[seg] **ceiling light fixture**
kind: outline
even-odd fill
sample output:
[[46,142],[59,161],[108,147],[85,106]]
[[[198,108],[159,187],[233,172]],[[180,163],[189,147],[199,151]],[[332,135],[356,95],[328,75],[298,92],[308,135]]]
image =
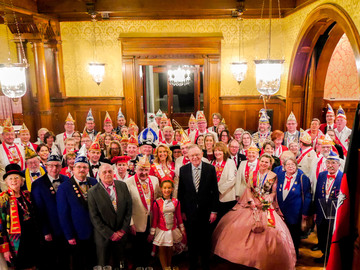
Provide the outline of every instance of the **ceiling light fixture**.
[[[271,59],[271,45],[272,23],[272,0],[269,0],[269,22],[268,45],[268,52],[267,59],[259,60],[254,60],[256,67],[256,86],[259,93],[263,96],[264,100],[264,106],[266,107],[265,101],[265,97],[269,97],[279,91],[282,71],[282,65],[285,60],[277,59]],[[279,0],[278,0],[279,18],[281,20],[280,4]],[[265,0],[264,0],[262,5],[261,16],[262,18],[264,6]]]
[[238,13],[240,17],[238,17],[239,23],[238,31],[239,35],[239,50],[238,54],[239,60],[238,62],[232,62],[230,68],[233,76],[238,83],[239,84],[243,81],[247,72],[248,66],[246,61],[242,60],[243,59],[241,49],[242,51],[244,47],[243,42],[243,31],[242,33],[243,25],[243,20],[241,17],[242,13],[243,15],[244,7],[244,1],[239,1],[242,3],[241,7],[242,8],[238,10]]
[[93,79],[99,86],[101,82],[102,82],[105,74],[105,63],[101,63],[96,61],[97,54],[96,53],[96,41],[95,26],[97,13],[96,12],[92,12],[94,13],[90,14],[92,23],[93,23],[93,31],[94,41],[93,58],[93,62],[91,62],[88,64],[88,68],[89,72]]
[[6,28],[6,32],[8,49],[8,63],[0,64],[0,79],[1,89],[4,95],[10,98],[15,102],[20,98],[25,95],[27,89],[26,82],[26,70],[29,66],[26,57],[19,28],[19,26],[13,6],[12,0],[10,0],[11,4],[11,8],[13,11],[14,22],[15,22],[17,32],[17,36],[19,39],[21,51],[23,62],[21,63],[11,63],[11,55],[9,38],[8,33],[8,21],[6,17],[6,13],[5,4],[4,5],[4,23]]

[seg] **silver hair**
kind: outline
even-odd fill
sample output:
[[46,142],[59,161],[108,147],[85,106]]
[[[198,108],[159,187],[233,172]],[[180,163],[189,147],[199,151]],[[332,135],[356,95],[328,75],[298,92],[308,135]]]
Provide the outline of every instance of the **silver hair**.
[[105,168],[109,166],[110,166],[112,170],[114,170],[112,166],[113,165],[111,165],[107,163],[103,163],[99,168],[99,172],[98,172],[100,176],[101,174],[104,169]]

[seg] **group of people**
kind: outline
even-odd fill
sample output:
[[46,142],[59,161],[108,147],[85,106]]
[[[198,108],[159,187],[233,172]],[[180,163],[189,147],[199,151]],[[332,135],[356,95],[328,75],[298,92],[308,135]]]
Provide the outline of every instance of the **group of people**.
[[324,255],[316,262],[323,262],[328,254],[329,227],[338,195],[351,132],[346,125],[346,114],[340,106],[336,114],[329,104],[325,123],[321,124],[319,119],[314,118],[309,129],[297,131],[297,120],[292,112],[287,119],[286,131],[272,130],[266,110],[260,110],[258,131],[253,134],[240,128],[236,129],[232,136],[219,112],[212,115],[213,126],[207,128],[207,121],[202,110],[189,119],[188,129],[184,130],[175,122],[175,129],[166,115],[160,110],[151,117],[147,128],[141,131],[132,120],[126,127],[126,118],[119,108],[116,128],[107,112],[104,121],[104,133],[95,131],[94,118],[90,108],[83,133],[75,130],[75,121],[69,113],[65,121],[64,132],[56,136],[44,127],[39,130],[37,142],[33,143],[25,122],[17,135],[9,119],[3,124],[0,149],[0,176],[1,180],[0,209],[0,268],[31,269],[91,269],[96,265],[118,268],[148,267],[151,261],[151,255],[158,254],[162,269],[172,269],[172,255],[187,252],[190,269],[210,269],[209,260],[212,253],[230,262],[260,269],[294,269],[299,252],[300,239],[315,227],[318,238],[318,246]]

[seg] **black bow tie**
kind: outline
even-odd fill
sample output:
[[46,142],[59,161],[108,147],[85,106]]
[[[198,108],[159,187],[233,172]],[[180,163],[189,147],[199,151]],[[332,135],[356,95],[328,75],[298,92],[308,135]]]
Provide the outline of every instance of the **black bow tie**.
[[40,172],[31,172],[31,176],[34,177],[35,176],[39,177],[40,176]]
[[53,184],[57,182],[60,183],[61,183],[61,180],[60,179],[56,179],[52,181]]
[[95,169],[93,168],[99,169],[100,165],[91,165],[91,169]]
[[80,187],[82,185],[87,185],[87,181],[80,181],[79,183]]

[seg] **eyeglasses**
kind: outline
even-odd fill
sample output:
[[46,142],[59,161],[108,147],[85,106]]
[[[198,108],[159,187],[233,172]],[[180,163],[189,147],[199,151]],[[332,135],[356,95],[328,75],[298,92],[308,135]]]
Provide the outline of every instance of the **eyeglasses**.
[[48,164],[47,167],[52,168],[56,167],[54,168],[60,168],[61,166],[61,164],[53,165],[55,164]]

